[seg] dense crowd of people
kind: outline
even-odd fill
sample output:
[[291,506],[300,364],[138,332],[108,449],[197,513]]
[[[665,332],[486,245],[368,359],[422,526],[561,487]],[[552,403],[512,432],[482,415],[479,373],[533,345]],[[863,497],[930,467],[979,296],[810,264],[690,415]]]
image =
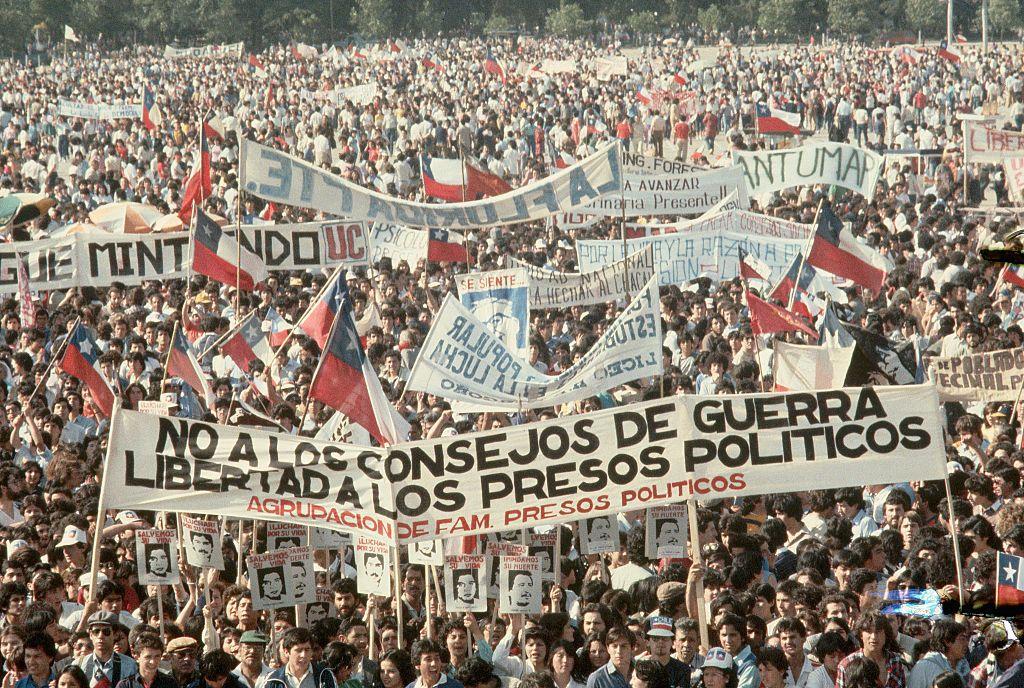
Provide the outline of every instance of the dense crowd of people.
[[[334,413],[305,400],[320,350],[300,333],[253,373],[260,386],[214,346],[202,359],[216,397],[209,408],[163,370],[174,326],[202,353],[244,313],[274,310],[293,323],[321,290],[326,273],[276,273],[251,294],[199,277],[40,294],[34,325],[23,327],[15,294],[1,304],[4,424],[0,431],[0,643],[4,688],[435,688],[762,688],[983,688],[1021,685],[1024,653],[1012,622],[978,615],[993,610],[997,552],[1024,553],[1021,412],[1008,404],[947,405],[950,490],[933,481],[701,502],[697,515],[702,562],[647,557],[643,511],[619,515],[619,548],[607,556],[581,554],[575,525],[562,527],[559,578],[545,585],[542,615],[448,614],[423,565],[401,563],[398,594],[389,600],[357,594],[351,547],[329,553],[316,584],[331,597],[331,615],[306,626],[292,608],[256,612],[240,559],[265,545],[264,525],[224,541],[225,571],[197,571],[183,563],[180,586],[140,586],[133,535],[159,518],[145,511],[97,512],[107,426],[84,384],[50,365],[76,318],[95,333],[105,377],[127,408],[179,391],[179,414],[231,424],[238,397],[265,411],[281,432],[313,436]],[[894,261],[881,294],[845,284],[844,319],[897,343],[912,341],[920,352],[948,356],[1021,346],[1020,293],[978,255],[986,240],[1017,225],[1014,216],[976,208],[1011,204],[1001,168],[963,165],[959,115],[989,114],[1018,132],[1024,122],[1020,46],[964,47],[959,62],[942,58],[933,49],[891,50],[848,44],[701,49],[686,41],[634,50],[543,37],[516,42],[444,39],[327,50],[308,58],[283,45],[258,54],[258,72],[244,57],[163,59],[162,47],[72,51],[41,68],[0,61],[0,190],[46,194],[57,203],[25,229],[32,238],[58,236],[107,201],[137,201],[174,214],[197,156],[200,123],[214,120],[225,135],[210,138],[214,189],[204,208],[235,223],[322,220],[310,209],[275,206],[238,191],[239,137],[280,148],[366,186],[397,196],[421,199],[420,156],[467,157],[516,187],[547,175],[563,153],[579,160],[613,137],[630,150],[716,166],[732,151],[786,144],[757,136],[754,113],[758,103],[799,113],[805,136],[893,152],[873,200],[820,188],[794,189],[753,201],[757,212],[809,223],[825,197],[859,237]],[[466,264],[384,262],[345,274],[358,317],[376,306],[382,323],[367,333],[366,351],[391,402],[411,425],[410,439],[438,437],[604,408],[627,400],[679,394],[728,394],[770,389],[769,336],[755,341],[738,281],[673,285],[660,290],[667,374],[561,408],[517,413],[458,414],[445,399],[405,390],[405,382],[439,302]],[[617,222],[601,221],[581,228],[541,222],[471,234],[471,270],[497,269],[510,255],[554,270],[575,271],[575,239],[619,237]],[[571,366],[624,305],[533,311],[529,362],[553,375]],[[57,100],[110,103],[139,101],[144,85],[154,93],[163,120],[151,130],[140,120],[84,120],[56,116]],[[942,608],[920,616],[891,598],[904,591],[934,592]],[[598,80],[590,61],[616,53],[628,56],[628,75]],[[373,83],[379,91],[365,104],[335,99],[333,89]],[[551,76],[539,70],[545,59],[575,60],[576,70]],[[641,88],[661,95],[649,105],[636,100]],[[502,69],[483,68],[490,55]]]

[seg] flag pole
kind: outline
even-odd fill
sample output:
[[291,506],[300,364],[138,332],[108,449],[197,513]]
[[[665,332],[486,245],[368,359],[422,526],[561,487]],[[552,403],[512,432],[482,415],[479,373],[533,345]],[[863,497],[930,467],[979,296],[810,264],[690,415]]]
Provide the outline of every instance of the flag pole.
[[[624,285],[626,296],[626,302],[630,302],[631,296],[629,286],[629,279],[628,262],[626,259],[628,255],[628,249],[626,225],[626,214],[624,188],[624,183],[620,191],[621,221],[620,233],[623,249],[623,267]],[[617,152],[619,169],[623,169],[622,154],[622,145],[620,141],[617,147]]]
[[954,509],[949,477],[948,463],[942,458],[944,477],[943,476],[947,502],[947,506],[950,520],[949,523],[954,554],[959,601],[962,607],[964,598],[964,581],[959,543],[957,537],[957,521]]
[[799,288],[803,270],[807,260],[807,256],[812,246],[817,230],[817,226],[824,200],[824,198],[819,201],[812,224],[812,228],[807,242],[801,255],[801,260],[794,284],[790,292],[787,307],[787,311],[792,309],[796,294]]
[[71,336],[81,324],[81,317],[79,316],[75,321],[74,325],[70,332],[66,335],[64,340],[61,345],[59,354],[54,354],[50,360],[39,383],[37,383],[29,399],[34,398],[39,392],[41,388],[45,385],[55,363],[63,354],[71,340]]
[[[92,602],[96,601],[96,586],[99,570],[99,557],[101,548],[103,527],[105,522],[107,484],[110,471],[103,471],[100,483],[100,489],[98,499],[96,525],[92,550],[89,584],[89,596],[88,601]],[[111,417],[110,428],[114,428],[121,412],[121,403],[119,398],[115,397]],[[103,466],[110,466],[114,443],[108,442],[105,459]]]
[[295,326],[305,318],[320,299],[324,293],[329,287],[340,270],[344,267],[343,264],[340,264],[331,275],[325,284],[317,294],[315,298],[311,300],[310,304],[300,317],[296,323],[289,331],[285,338],[275,352],[275,358],[284,348],[290,340],[295,330]]
[[168,372],[169,364],[172,354],[173,354],[174,344],[178,330],[179,323],[176,320],[172,329],[172,333],[162,375],[160,386],[161,393],[163,393],[165,384],[168,377]]
[[[702,566],[702,557],[699,536],[699,529],[697,515],[697,503],[693,494],[691,493],[687,511],[690,543],[692,552],[692,560],[695,565]],[[697,616],[701,645],[706,648],[710,648],[710,640],[704,603],[705,594],[702,576],[695,581],[696,587],[696,596]]]
[[237,323],[240,312],[240,297],[241,269],[240,265],[241,255],[241,243],[240,239],[241,233],[241,210],[242,204],[241,200],[242,192],[241,190],[242,186],[240,179],[238,193],[236,197],[236,230],[235,234],[236,252],[236,289],[234,301],[234,316]]

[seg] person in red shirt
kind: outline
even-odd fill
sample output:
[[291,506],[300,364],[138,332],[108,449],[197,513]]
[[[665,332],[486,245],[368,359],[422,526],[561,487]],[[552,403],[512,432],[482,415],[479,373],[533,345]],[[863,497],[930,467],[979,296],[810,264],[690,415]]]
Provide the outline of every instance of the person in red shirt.
[[691,131],[689,124],[684,118],[680,118],[675,124],[673,128],[673,140],[677,147],[677,151],[676,160],[685,160],[688,152],[688,141]]
[[630,123],[627,117],[624,116],[618,123],[616,126],[616,137],[621,141],[624,151],[629,151],[629,146],[633,131]]
[[709,154],[714,152],[714,141],[718,133],[719,127],[717,114],[709,110],[704,114],[704,135],[706,147]]

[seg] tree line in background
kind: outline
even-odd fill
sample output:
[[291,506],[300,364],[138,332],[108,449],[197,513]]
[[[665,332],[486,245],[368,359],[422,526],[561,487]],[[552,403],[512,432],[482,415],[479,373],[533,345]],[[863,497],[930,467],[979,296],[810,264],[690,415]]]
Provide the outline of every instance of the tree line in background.
[[[64,23],[70,25],[89,42],[101,36],[107,45],[180,42],[185,45],[243,40],[253,47],[296,40],[311,43],[331,42],[358,37],[370,39],[386,36],[433,36],[440,33],[477,35],[486,31],[519,30],[577,37],[619,26],[643,40],[662,33],[678,30],[691,35],[698,29],[712,33],[759,28],[768,38],[805,40],[826,30],[832,35],[878,40],[902,34],[935,38],[945,34],[945,0],[880,0],[871,3],[846,0],[589,0],[562,1],[555,9],[548,0],[257,0],[0,0],[0,21],[5,28],[1,38],[3,51],[22,52],[35,30],[59,42]],[[991,35],[996,38],[1015,38],[1022,23],[1021,0],[989,0]],[[977,35],[981,0],[955,0],[956,32]]]

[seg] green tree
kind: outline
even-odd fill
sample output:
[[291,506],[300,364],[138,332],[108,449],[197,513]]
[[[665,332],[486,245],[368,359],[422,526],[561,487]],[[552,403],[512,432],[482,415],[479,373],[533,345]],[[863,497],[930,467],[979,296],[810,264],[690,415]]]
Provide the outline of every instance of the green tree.
[[851,2],[847,0],[828,0],[827,15],[828,26],[833,31],[841,35],[852,36],[867,36],[877,32],[880,26],[881,14],[877,3],[867,2]]
[[547,15],[545,25],[548,31],[553,34],[569,37],[578,37],[588,32],[589,24],[580,5],[573,3],[564,3],[559,8],[550,10]]
[[1021,11],[1018,0],[989,0],[989,19],[990,25],[1001,38],[1006,31],[1012,32],[1019,28],[1022,24],[1021,17]]
[[944,3],[936,2],[936,0],[906,0],[906,9],[905,9],[907,25],[915,32],[920,31],[923,36],[933,36],[944,35],[946,16],[946,8]]
[[484,32],[499,32],[511,30],[513,26],[513,23],[507,16],[495,14],[490,16],[487,20],[484,26]]
[[659,32],[658,16],[652,11],[641,11],[631,14],[628,18],[627,23],[633,33],[638,34],[651,34]]
[[808,26],[808,22],[811,18],[808,14],[806,0],[766,0],[759,9],[758,24],[767,31],[787,36],[795,36],[805,32],[814,25]]
[[698,10],[697,15],[697,20],[701,27],[708,31],[717,31],[726,28],[726,18],[720,8],[716,5],[712,5],[706,8]]
[[399,11],[392,0],[356,0],[352,12],[352,25],[357,32],[370,37],[379,38],[393,34],[398,22]]

